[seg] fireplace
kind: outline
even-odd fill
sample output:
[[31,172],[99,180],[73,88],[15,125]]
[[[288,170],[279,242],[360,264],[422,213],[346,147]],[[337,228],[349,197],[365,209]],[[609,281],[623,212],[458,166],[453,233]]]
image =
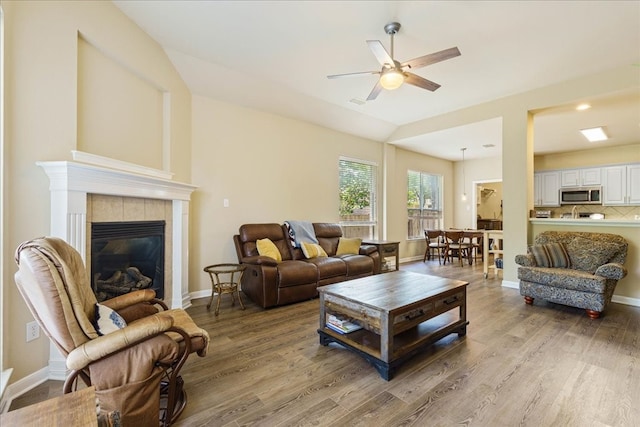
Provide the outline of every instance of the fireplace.
[[[88,269],[91,264],[91,224],[95,222],[112,222],[166,220],[165,251],[164,301],[170,308],[185,308],[191,305],[188,287],[188,247],[189,201],[195,186],[170,180],[164,172],[96,156],[80,161],[67,161],[38,162],[50,179],[51,201],[51,235],[64,239],[77,250],[85,261]],[[114,207],[93,200],[95,195],[117,198]],[[149,206],[152,212],[148,214]]]
[[[49,178],[51,199],[51,224],[50,235],[62,238],[70,244],[80,253],[88,268],[91,263],[89,251],[91,250],[90,225],[94,222],[156,220],[166,220],[164,301],[170,308],[188,308],[191,304],[188,286],[189,244],[189,205],[191,194],[197,187],[172,180],[170,173],[115,160],[73,151],[74,161],[57,161],[37,162]],[[96,205],[92,199],[94,195],[118,197],[123,200],[116,210],[121,214],[105,219],[89,218],[88,205]],[[49,371],[51,379],[65,380],[67,375],[65,359],[53,345],[50,350]],[[158,215],[132,215],[133,212],[146,211],[146,203],[166,201],[163,218]],[[145,201],[128,206],[125,201],[143,199]],[[101,205],[95,210],[105,213],[110,207]]]
[[129,222],[95,222],[91,224],[91,243],[90,250],[92,287],[99,302],[136,290],[151,289],[155,291],[157,298],[164,299],[165,222],[166,221],[133,221]]

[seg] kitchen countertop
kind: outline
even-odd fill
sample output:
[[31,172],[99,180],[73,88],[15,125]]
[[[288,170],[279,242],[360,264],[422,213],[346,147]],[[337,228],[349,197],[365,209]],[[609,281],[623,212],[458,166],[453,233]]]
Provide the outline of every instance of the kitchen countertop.
[[577,218],[530,218],[529,221],[533,224],[549,224],[570,225],[568,226],[577,225],[609,226],[618,227],[640,227],[640,220],[628,219],[605,219]]

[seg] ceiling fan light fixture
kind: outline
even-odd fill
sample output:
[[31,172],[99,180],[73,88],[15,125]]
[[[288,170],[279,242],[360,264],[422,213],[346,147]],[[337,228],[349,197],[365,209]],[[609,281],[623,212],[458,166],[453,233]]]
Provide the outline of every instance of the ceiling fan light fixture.
[[396,69],[391,69],[382,73],[380,79],[380,83],[383,88],[388,90],[392,90],[396,89],[401,86],[405,82],[405,78],[404,74]]

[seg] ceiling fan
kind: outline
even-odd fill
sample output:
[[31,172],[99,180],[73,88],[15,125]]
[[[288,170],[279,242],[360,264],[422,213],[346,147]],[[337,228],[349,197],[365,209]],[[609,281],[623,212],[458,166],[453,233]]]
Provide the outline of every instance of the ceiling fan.
[[410,72],[408,70],[419,68],[459,56],[460,52],[458,48],[454,47],[430,54],[415,58],[406,62],[401,63],[393,58],[394,50],[394,36],[400,28],[402,24],[395,22],[387,24],[384,28],[385,32],[390,35],[391,41],[390,47],[391,49],[390,55],[379,40],[367,40],[367,44],[383,68],[379,71],[371,71],[330,75],[326,77],[330,79],[363,75],[376,74],[380,75],[380,78],[367,98],[367,101],[374,100],[383,89],[392,90],[401,86],[404,82],[427,90],[434,91],[440,87],[440,85]]

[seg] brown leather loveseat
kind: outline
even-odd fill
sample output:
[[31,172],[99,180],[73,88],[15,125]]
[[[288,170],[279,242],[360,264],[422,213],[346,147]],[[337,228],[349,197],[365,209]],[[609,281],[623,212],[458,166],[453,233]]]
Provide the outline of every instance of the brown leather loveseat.
[[[380,271],[380,257],[376,247],[371,245],[360,245],[359,254],[348,254],[336,255],[338,244],[342,235],[342,229],[338,224],[326,223],[312,223],[318,243],[324,250],[328,256],[307,259],[300,248],[294,248],[285,225],[273,223],[246,224],[239,227],[239,233],[233,237],[239,263],[247,266],[242,278],[242,290],[252,301],[265,308],[311,299],[317,296],[317,287],[343,281],[371,275]],[[281,263],[270,257],[258,255],[257,240],[267,238],[273,242],[282,256]]]

